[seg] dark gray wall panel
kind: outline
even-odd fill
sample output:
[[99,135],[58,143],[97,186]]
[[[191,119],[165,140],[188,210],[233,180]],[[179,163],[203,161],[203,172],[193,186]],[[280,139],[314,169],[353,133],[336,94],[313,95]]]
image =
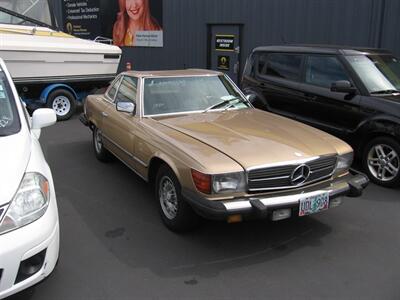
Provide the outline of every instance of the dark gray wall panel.
[[398,30],[400,23],[400,0],[395,0],[164,0],[164,48],[138,48],[130,47],[124,48],[121,69],[124,69],[126,61],[132,62],[135,69],[149,70],[156,69],[188,68],[192,67],[201,68],[207,67],[207,24],[242,24],[242,47],[241,51],[242,67],[245,59],[254,47],[261,45],[292,43],[337,44],[354,46],[385,47],[400,55],[400,35]]

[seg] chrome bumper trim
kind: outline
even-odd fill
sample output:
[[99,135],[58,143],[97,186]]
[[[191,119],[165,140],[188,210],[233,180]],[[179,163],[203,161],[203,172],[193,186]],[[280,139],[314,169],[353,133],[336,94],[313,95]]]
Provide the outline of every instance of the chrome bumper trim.
[[299,204],[300,198],[308,197],[323,193],[329,192],[329,197],[332,199],[339,195],[345,193],[350,190],[350,185],[346,182],[338,182],[332,184],[326,188],[306,193],[300,193],[291,195],[274,197],[260,198],[249,198],[245,200],[233,201],[226,201],[222,203],[229,212],[241,211],[249,209],[253,209],[250,200],[257,199],[260,201],[266,206],[277,206],[294,205]]

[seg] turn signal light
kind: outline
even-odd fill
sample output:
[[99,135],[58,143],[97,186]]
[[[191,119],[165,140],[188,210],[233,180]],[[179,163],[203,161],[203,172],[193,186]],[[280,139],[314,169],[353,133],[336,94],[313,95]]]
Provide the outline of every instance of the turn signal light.
[[191,170],[193,181],[198,191],[199,191],[206,194],[211,194],[211,175],[201,173],[201,172],[191,169],[193,170]]

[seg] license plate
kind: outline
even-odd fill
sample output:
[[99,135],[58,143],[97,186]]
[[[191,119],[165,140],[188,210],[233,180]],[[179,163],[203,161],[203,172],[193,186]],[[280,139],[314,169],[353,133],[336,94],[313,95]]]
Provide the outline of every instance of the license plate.
[[324,193],[300,199],[299,214],[299,216],[303,216],[312,214],[325,210],[329,208],[329,193],[327,192],[325,193]]

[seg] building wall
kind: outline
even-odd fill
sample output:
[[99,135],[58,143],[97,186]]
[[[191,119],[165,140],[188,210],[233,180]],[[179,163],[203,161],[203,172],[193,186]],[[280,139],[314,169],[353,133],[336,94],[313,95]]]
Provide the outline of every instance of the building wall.
[[207,24],[242,24],[242,45],[241,54],[242,68],[248,55],[255,46],[289,43],[336,44],[355,46],[384,47],[393,51],[396,55],[400,56],[400,34],[398,29],[400,24],[400,1],[396,0],[164,0],[164,25],[164,48],[147,48],[127,47],[123,49],[122,69],[127,61],[133,62],[133,68],[141,70],[187,68],[192,67],[207,68]]

